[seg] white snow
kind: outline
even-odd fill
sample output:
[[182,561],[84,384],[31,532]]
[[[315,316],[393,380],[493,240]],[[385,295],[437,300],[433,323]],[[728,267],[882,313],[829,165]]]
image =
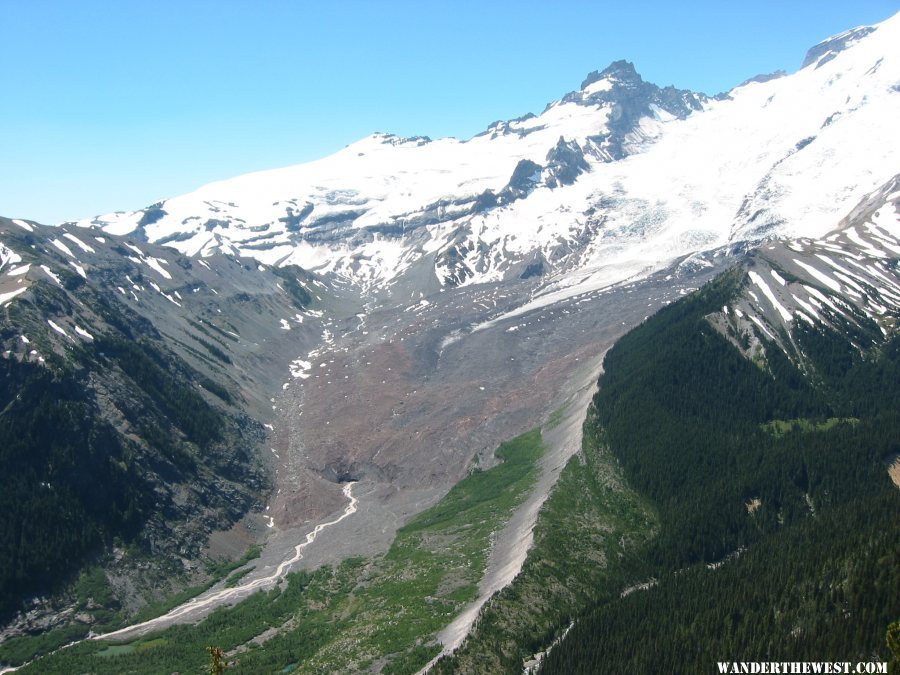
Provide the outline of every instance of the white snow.
[[[856,278],[866,283],[866,281],[858,278],[856,274],[846,268],[843,267],[829,257],[822,254],[816,254],[816,256],[838,271],[837,277],[842,279],[846,283],[848,283],[860,291],[865,291],[854,282],[848,280],[848,277]],[[847,261],[852,264],[852,259]]]
[[30,264],[26,264],[21,266],[12,268],[6,273],[10,276],[20,276],[26,274],[29,270],[31,266]]
[[789,324],[793,318],[791,314],[781,303],[765,281],[759,274],[754,271],[750,271],[749,275],[754,284],[756,284],[781,316],[784,321]]
[[811,316],[818,320],[820,319],[814,307],[796,295],[792,294],[793,299]]
[[70,233],[66,232],[62,236],[74,243],[79,247],[86,253],[95,253],[95,249],[90,246],[86,244],[75,236]]
[[862,251],[867,255],[871,257],[881,258],[885,258],[889,257],[883,250],[877,249],[859,235],[855,228],[850,227],[846,231],[847,235],[850,240],[859,246]]
[[65,330],[53,321],[48,319],[47,322],[53,330],[62,335],[66,337],[69,337]]
[[775,340],[775,336],[769,331],[759,318],[754,315],[749,315],[749,317],[767,336],[773,340]]
[[835,280],[814,267],[795,258],[793,262],[804,269],[815,278],[836,292],[841,292],[841,285]]
[[71,250],[62,242],[58,239],[53,239],[50,243],[59,250],[70,257],[75,258],[75,257]]
[[306,379],[310,376],[308,371],[312,368],[312,363],[301,358],[298,358],[291,362],[289,367],[291,375],[295,378]]
[[161,266],[167,261],[149,256],[142,259],[150,267],[164,278],[168,280],[173,279],[170,273]]
[[30,232],[34,232],[34,228],[28,223],[22,220],[18,219],[12,219],[12,222],[18,226]]
[[21,262],[22,260],[21,256],[16,253],[11,249],[7,247],[0,241],[0,269],[3,269],[7,265],[15,265]]
[[87,275],[85,270],[82,265],[78,264],[78,263],[73,261],[69,261],[69,263],[77,272],[81,276],[86,279]]
[[804,284],[804,288],[809,292],[811,299],[814,297],[823,304],[827,305],[832,308],[836,312],[842,314],[844,313],[830,298],[815,288]]
[[844,289],[851,295],[855,295],[858,297],[862,297],[856,294],[862,293],[866,293],[866,290],[857,283],[852,277],[837,271],[835,275],[847,288]]
[[[895,237],[900,235],[900,216],[892,204],[881,209],[873,215],[872,220],[873,224]],[[898,193],[888,197],[888,201],[897,198]]]
[[28,286],[21,286],[23,287],[17,288],[12,291],[4,293],[0,293],[0,306],[4,306],[11,300],[25,291],[28,290]]
[[83,337],[92,340],[94,339],[93,335],[86,330],[82,328],[76,324],[75,327],[75,332]]
[[[892,88],[900,78],[900,14],[825,64],[763,83],[751,83],[731,91],[729,100],[712,100],[683,121],[655,109],[624,142],[633,155],[614,163],[596,138],[608,131],[609,107],[557,101],[536,117],[497,125],[467,141],[445,138],[428,142],[375,133],[319,161],[219,181],[164,202],[165,217],[143,229],[151,242],[182,234],[168,245],[192,256],[235,251],[266,265],[294,264],[347,279],[363,290],[383,288],[425,256],[446,254],[452,244],[473,273],[466,285],[502,279],[536,251],[556,265],[529,308],[535,309],[585,291],[604,288],[651,273],[678,257],[764,236],[822,237],[865,196],[896,174],[900,142],[895,120],[900,118],[900,103]],[[477,215],[453,202],[504,189],[519,161],[526,159],[542,164],[561,137],[584,148],[590,169],[573,184],[552,189],[539,185],[525,198]],[[289,208],[295,213],[312,204],[304,222],[312,228],[319,219],[346,216],[346,238],[325,242],[305,239],[287,229],[284,218]],[[135,231],[143,211],[110,214],[82,223],[118,233]],[[374,226],[408,228],[399,236],[388,236],[362,228]],[[611,88],[608,77],[586,87],[582,97]],[[439,280],[448,281],[451,270],[439,261],[433,269]],[[602,232],[588,209],[602,204]],[[205,229],[210,218],[228,223]],[[425,215],[431,224],[413,227]],[[572,249],[561,260],[551,254]]]
[[600,92],[610,91],[613,86],[613,82],[608,78],[603,78],[592,83],[583,89],[584,94],[588,95]]
[[888,277],[873,265],[863,265],[853,261],[847,261],[852,265],[858,269],[890,287],[890,289],[885,289],[882,285],[881,290],[890,292],[892,290],[896,292],[900,292],[900,284]]

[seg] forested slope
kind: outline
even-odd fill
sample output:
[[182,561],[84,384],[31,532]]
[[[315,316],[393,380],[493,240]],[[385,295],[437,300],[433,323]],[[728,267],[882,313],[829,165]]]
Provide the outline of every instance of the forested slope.
[[595,432],[603,436],[618,460],[630,485],[654,503],[661,525],[634,572],[652,584],[595,606],[547,657],[542,673],[600,672],[711,672],[719,660],[888,660],[883,640],[888,623],[900,616],[900,491],[890,480],[886,465],[900,449],[900,340],[894,335],[865,350],[851,344],[850,338],[819,322],[814,327],[795,319],[790,331],[798,350],[789,357],[760,331],[761,357],[751,361],[715,327],[711,317],[737,298],[750,282],[743,266],[717,279],[692,296],[663,310],[625,337],[609,352],[594,404],[598,412]]
[[[32,609],[30,598],[65,593],[86,567],[120,560],[120,599],[134,609],[168,591],[162,577],[186,584],[210,532],[229,527],[260,502],[270,483],[258,450],[266,434],[262,421],[269,412],[269,393],[285,374],[288,357],[318,333],[311,316],[303,327],[300,313],[310,301],[307,274],[294,266],[273,271],[221,257],[195,262],[175,252],[137,240],[0,218],[0,535],[0,621]],[[21,615],[6,637],[48,627]],[[292,316],[299,340],[280,339],[283,316]],[[97,617],[86,613],[79,627],[86,633]],[[141,576],[141,593],[134,589],[135,576]]]

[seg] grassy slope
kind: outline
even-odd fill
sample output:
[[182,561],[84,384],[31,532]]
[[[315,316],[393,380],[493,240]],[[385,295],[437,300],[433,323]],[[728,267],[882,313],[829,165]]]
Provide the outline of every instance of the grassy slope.
[[[496,453],[505,461],[488,471],[474,473],[455,486],[443,500],[402,528],[388,553],[369,560],[351,559],[338,566],[290,575],[283,588],[255,595],[235,607],[218,611],[196,626],[178,626],[130,645],[133,649],[108,649],[108,645],[86,642],[43,659],[22,671],[44,673],[86,671],[97,673],[199,671],[207,663],[206,646],[215,644],[227,651],[235,673],[278,672],[293,666],[294,672],[347,671],[382,665],[384,673],[415,672],[440,650],[433,637],[477,594],[477,584],[486,566],[491,534],[502,526],[536,481],[542,446],[537,429],[502,445]],[[262,647],[250,641],[266,633]]]
[[593,422],[595,413],[592,407],[586,423],[582,451],[569,460],[550,496],[542,508],[535,529],[534,542],[521,572],[509,586],[494,596],[484,607],[471,634],[455,654],[440,660],[433,673],[475,672],[520,673],[524,661],[554,640],[578,614],[594,602],[619,591],[628,581],[624,563],[652,537],[657,520],[649,506],[623,483],[621,472]]

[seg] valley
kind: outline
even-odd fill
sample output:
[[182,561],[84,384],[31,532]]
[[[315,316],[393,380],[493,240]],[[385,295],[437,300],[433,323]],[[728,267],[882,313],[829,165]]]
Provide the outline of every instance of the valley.
[[[219,647],[233,672],[592,672],[607,656],[623,672],[694,672],[719,649],[815,653],[882,654],[873,634],[892,617],[895,506],[897,326],[900,310],[900,184],[895,123],[900,110],[899,14],[879,25],[851,30],[814,46],[796,74],[754,78],[717,97],[644,82],[631,63],[618,60],[536,114],[497,123],[467,141],[374,134],[320,161],[230,179],[139,209],[50,226],[0,217],[0,454],[5,482],[0,497],[0,664],[22,672],[192,672],[208,667],[207,646]],[[703,647],[687,654],[670,635],[659,638],[660,662],[637,642],[642,611],[662,634],[666,615]],[[769,566],[780,570],[776,586],[792,599],[771,612],[763,588],[744,582]]]

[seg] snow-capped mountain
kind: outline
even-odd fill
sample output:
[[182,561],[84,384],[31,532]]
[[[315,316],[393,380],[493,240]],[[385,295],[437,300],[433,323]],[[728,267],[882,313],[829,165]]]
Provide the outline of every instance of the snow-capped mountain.
[[681,255],[780,236],[818,236],[860,199],[896,173],[900,141],[894,125],[900,114],[900,19],[900,14],[878,25],[852,30],[813,46],[798,73],[756,78],[716,98],[644,82],[629,62],[620,61],[587,77],[579,89],[548,105],[542,113],[491,124],[486,131],[466,141],[374,134],[323,160],[219,181],[136,212],[111,214],[78,223],[118,234],[134,233],[194,256],[216,251],[252,257],[268,264],[292,264],[341,277],[366,290],[386,286],[414,268],[423,268],[431,286],[468,284],[521,276],[545,275],[549,289],[599,287],[653,270]]
[[[29,220],[0,218],[0,354],[7,377],[0,380],[0,400],[9,438],[26,438],[8,457],[0,492],[32,525],[30,539],[7,527],[7,543],[54,541],[57,516],[67,503],[84,503],[96,517],[95,538],[75,549],[60,537],[49,563],[40,548],[22,582],[0,577],[0,610],[20,604],[23,592],[54,590],[59,570],[76,570],[102,543],[121,535],[192,570],[206,535],[241,520],[248,528],[215,540],[226,551],[237,535],[266,542],[257,570],[289,569],[310,534],[330,529],[302,558],[309,567],[388,549],[397,528],[437,500],[474,467],[489,468],[497,445],[564,411],[577,430],[607,350],[632,328],[730,268],[735,292],[702,317],[759,364],[782,351],[803,368],[802,331],[833,331],[862,351],[895,335],[900,314],[900,192],[896,122],[900,115],[900,14],[880,24],[848,31],[812,47],[798,73],[755,76],[729,92],[713,96],[646,83],[626,60],[589,74],[579,89],[548,105],[542,113],[494,123],[470,140],[372,135],[320,161],[242,176],[137,210],[47,228]],[[533,523],[491,549],[499,570],[522,566]],[[575,432],[557,443],[535,495],[543,499],[582,438]],[[358,482],[353,519],[330,516],[347,508],[346,481]],[[246,576],[248,589],[276,578],[262,571]],[[64,503],[44,499],[66,487],[74,497]],[[66,463],[44,460],[44,453],[61,448]],[[50,442],[18,430],[46,428]],[[135,589],[123,584],[120,595],[131,600]],[[70,426],[53,417],[61,406]],[[33,630],[28,616],[16,630]],[[115,489],[94,491],[93,480]]]

